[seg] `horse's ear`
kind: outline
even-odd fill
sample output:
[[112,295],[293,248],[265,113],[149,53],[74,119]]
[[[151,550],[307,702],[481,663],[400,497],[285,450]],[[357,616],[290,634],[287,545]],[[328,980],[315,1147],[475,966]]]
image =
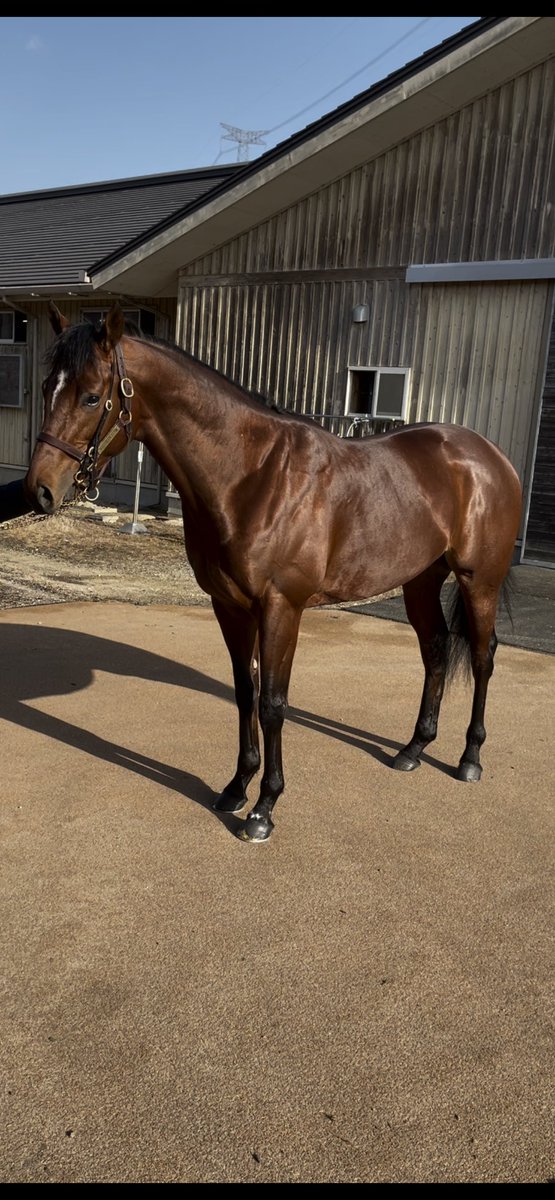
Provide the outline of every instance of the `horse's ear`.
[[64,329],[68,328],[70,324],[69,320],[65,317],[63,315],[52,300],[49,300],[48,306],[50,322],[56,336],[60,335]]
[[108,312],[99,332],[99,340],[103,346],[108,351],[115,347],[120,340],[124,330],[124,314],[117,300]]

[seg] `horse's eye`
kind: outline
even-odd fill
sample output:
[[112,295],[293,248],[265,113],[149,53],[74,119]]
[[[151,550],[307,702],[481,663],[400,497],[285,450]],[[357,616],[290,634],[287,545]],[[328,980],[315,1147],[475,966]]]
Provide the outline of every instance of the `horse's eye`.
[[100,402],[100,395],[87,393],[83,395],[81,403],[87,407],[94,408],[98,406]]

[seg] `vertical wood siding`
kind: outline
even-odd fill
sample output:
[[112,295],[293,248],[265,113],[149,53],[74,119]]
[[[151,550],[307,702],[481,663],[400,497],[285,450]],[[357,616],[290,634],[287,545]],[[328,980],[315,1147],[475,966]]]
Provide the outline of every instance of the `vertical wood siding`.
[[553,563],[555,559],[555,312],[552,320],[540,417],[526,533],[525,554],[527,560]]
[[[314,414],[344,412],[348,366],[410,367],[408,421],[451,421],[472,426],[503,447],[526,483],[542,385],[545,324],[552,297],[552,282],[537,281],[407,285],[403,275],[408,264],[553,257],[555,250],[553,158],[554,59],[526,72],[183,269],[179,278],[180,344],[244,386],[259,391],[291,409]],[[368,303],[371,317],[366,325],[352,324],[353,305]]]
[[546,314],[550,308],[552,285],[547,282],[512,282],[506,283],[427,285],[420,289],[415,337],[409,421],[437,420],[470,426],[500,446],[510,458],[523,480],[533,428],[534,402],[538,392]]
[[[409,286],[400,281],[384,279],[363,286],[356,282],[241,285],[217,288],[185,287],[182,293],[184,328],[190,331],[185,348],[252,391],[258,391],[290,409],[314,415],[344,412],[348,366],[411,367],[407,421],[453,422],[471,426],[501,446],[523,476],[531,431],[531,406],[536,395],[545,315],[550,301],[551,285],[547,282],[475,283]],[[370,321],[362,326],[351,323],[352,306],[362,302],[370,305]],[[213,321],[206,319],[207,294]]]
[[450,261],[487,260],[552,256],[554,248],[553,114],[555,110],[555,70],[553,58],[481,98],[255,228],[197,261],[186,272],[203,276],[291,270],[336,269]]

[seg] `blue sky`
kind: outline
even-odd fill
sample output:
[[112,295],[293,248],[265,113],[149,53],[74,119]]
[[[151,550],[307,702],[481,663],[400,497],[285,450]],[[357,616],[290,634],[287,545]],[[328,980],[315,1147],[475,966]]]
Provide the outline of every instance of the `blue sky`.
[[262,131],[262,144],[247,147],[251,160],[478,18],[474,17],[289,17],[181,18],[165,17],[0,18],[0,93],[2,118],[0,140],[0,195],[174,171],[238,161],[238,140],[226,138],[223,123],[245,132]]

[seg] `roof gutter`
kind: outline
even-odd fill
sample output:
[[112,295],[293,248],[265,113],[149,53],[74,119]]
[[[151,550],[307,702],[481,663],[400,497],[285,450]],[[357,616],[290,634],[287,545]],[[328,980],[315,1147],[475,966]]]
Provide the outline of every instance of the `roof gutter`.
[[94,291],[91,282],[86,283],[56,284],[51,284],[33,285],[31,289],[23,286],[14,286],[0,287],[2,297],[13,296],[18,296],[33,300],[32,299],[55,295],[66,296],[91,295]]

